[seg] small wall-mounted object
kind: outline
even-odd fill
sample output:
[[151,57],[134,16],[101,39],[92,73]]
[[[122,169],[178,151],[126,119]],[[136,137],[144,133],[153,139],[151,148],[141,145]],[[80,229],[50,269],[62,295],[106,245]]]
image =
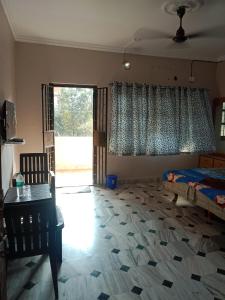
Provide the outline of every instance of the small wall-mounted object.
[[14,138],[10,139],[6,141],[5,140],[5,144],[25,144],[25,140],[22,138]]
[[193,83],[194,81],[195,83],[195,77],[193,76],[189,76],[189,82]]
[[5,100],[6,101],[1,101],[0,114],[0,143],[3,144],[23,144],[25,143],[23,139],[21,138],[17,138],[16,135],[16,114],[15,103]]

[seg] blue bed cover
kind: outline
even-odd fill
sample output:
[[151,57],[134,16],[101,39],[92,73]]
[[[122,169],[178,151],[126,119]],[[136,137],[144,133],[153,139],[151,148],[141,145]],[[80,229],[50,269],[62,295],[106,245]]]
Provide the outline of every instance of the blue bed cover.
[[[184,177],[178,178],[175,182],[178,183],[199,182],[209,177],[217,179],[224,179],[225,181],[225,169],[211,169],[199,168],[196,168],[192,169],[185,169],[179,170],[181,169],[176,169],[168,170],[164,172],[162,177],[164,181],[168,181],[167,175],[170,173],[173,173],[177,175],[184,175]],[[219,195],[225,195],[225,190],[210,188],[202,188],[200,191],[210,199],[215,201],[216,196]]]

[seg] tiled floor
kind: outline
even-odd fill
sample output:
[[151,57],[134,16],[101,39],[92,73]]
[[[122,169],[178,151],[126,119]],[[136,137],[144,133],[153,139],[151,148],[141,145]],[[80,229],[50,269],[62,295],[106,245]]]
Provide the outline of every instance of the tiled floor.
[[[176,205],[172,202],[173,194],[163,191],[162,187],[151,184],[133,184],[123,186],[113,191],[99,188],[92,188],[92,193],[76,194],[67,194],[59,193],[57,201],[62,210],[65,221],[65,227],[63,231],[63,262],[58,276],[59,292],[59,299],[80,300],[108,299],[119,300],[150,299],[155,300],[202,299],[207,300],[225,299],[225,223],[218,220],[208,220],[205,216],[203,210],[197,207],[192,207],[180,198]],[[9,262],[8,270],[8,293],[9,299],[33,299],[49,300],[54,298],[49,261],[47,257],[36,257]]]

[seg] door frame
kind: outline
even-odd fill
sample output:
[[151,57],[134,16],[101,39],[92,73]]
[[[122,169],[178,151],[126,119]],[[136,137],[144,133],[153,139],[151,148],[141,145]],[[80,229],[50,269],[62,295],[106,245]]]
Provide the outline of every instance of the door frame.
[[[105,181],[105,177],[107,173],[107,152],[108,118],[108,87],[101,87],[99,88],[95,85],[78,84],[56,83],[51,83],[47,84],[42,84],[42,113],[43,135],[43,152],[49,152],[48,155],[49,166],[51,166],[51,168],[55,173],[55,150],[54,111],[54,87],[86,88],[93,89],[93,151],[92,155],[93,163],[93,173],[92,171],[94,185],[104,185]],[[52,147],[45,148],[45,141],[47,133],[51,135],[53,139],[52,143],[53,143]],[[52,116],[54,121],[50,124],[53,126],[52,130],[45,129],[45,119],[47,115],[47,119]],[[46,116],[44,105],[50,109]],[[49,100],[51,100],[51,105],[49,105]],[[47,94],[43,92],[47,90]],[[49,90],[51,95],[49,96]]]
[[[94,139],[94,130],[95,114],[94,110],[96,98],[96,92],[98,89],[99,88],[95,85],[77,84],[58,83],[49,83],[49,87],[50,85],[53,89],[53,104],[54,102],[54,87],[75,88],[84,88],[92,89],[93,91],[93,115],[92,113],[93,119],[93,129],[92,133],[93,141]],[[94,145],[93,143],[92,164],[92,179],[93,177],[92,185],[96,184],[95,183],[95,167],[96,169],[95,162],[95,156]],[[54,111],[54,107],[53,105],[53,109]],[[54,134],[54,138],[55,140],[55,136]],[[55,152],[55,149],[54,150]]]

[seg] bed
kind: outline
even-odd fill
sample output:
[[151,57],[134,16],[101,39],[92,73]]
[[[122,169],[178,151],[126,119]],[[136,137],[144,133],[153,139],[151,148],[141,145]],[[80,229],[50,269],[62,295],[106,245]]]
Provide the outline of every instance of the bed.
[[194,204],[199,206],[214,214],[225,221],[225,169],[216,169],[196,168],[194,169],[187,169],[181,170],[175,169],[164,172],[163,177],[163,184],[166,190],[173,192],[175,195],[174,201],[176,201],[178,195],[182,196],[186,199]]

